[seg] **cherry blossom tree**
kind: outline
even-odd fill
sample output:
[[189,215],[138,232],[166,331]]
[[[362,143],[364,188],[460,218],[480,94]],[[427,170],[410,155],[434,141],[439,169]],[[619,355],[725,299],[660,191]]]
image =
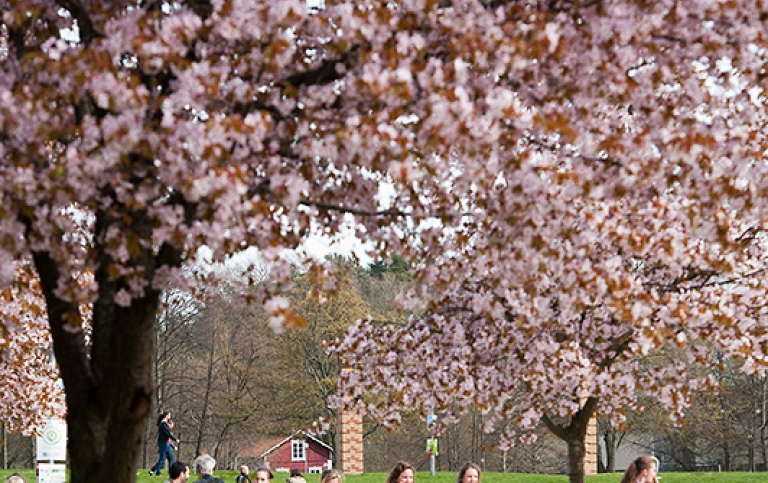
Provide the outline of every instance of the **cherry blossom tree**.
[[[276,263],[281,249],[296,247],[312,229],[332,236],[348,214],[356,216],[358,231],[385,253],[397,253],[412,261],[426,315],[400,331],[361,323],[342,346],[350,363],[367,369],[366,358],[377,361],[368,380],[347,380],[351,394],[378,389],[392,412],[406,407],[444,409],[450,397],[500,417],[518,413],[523,430],[541,418],[570,443],[573,478],[578,478],[581,425],[595,410],[618,414],[639,389],[658,395],[674,414],[685,400],[686,374],[679,365],[640,368],[632,357],[671,343],[686,357],[706,361],[703,340],[755,370],[764,367],[763,284],[763,90],[766,7],[761,0],[699,1],[384,0],[326,1],[323,10],[309,9],[304,1],[200,0],[0,0],[0,191],[0,262],[32,257],[40,282],[69,409],[71,481],[134,481],[137,452],[150,407],[153,324],[161,289],[171,283],[180,287],[203,252],[215,262],[253,245],[272,263],[275,280],[288,279],[289,267]],[[260,294],[276,326],[293,319],[275,285],[266,284]],[[521,387],[531,396],[518,407],[508,405],[507,393]],[[362,410],[392,421],[373,401]],[[81,306],[93,311],[87,333]],[[94,284],[74,283],[89,272]],[[0,288],[11,281],[0,271]]]
[[[423,2],[424,13],[408,15],[402,2],[398,26],[407,25],[390,44],[399,54],[409,47],[426,52],[423,64],[398,58],[402,83],[430,100],[409,109],[407,123],[414,130],[398,173],[391,210],[407,212],[413,221],[407,230],[393,231],[388,247],[412,260],[422,260],[412,274],[423,289],[403,301],[423,305],[424,314],[400,328],[362,321],[334,346],[352,370],[344,372],[338,403],[394,425],[404,410],[435,411],[454,421],[453,406],[478,408],[488,416],[488,425],[513,417],[518,423],[502,445],[527,438],[540,422],[568,444],[570,481],[583,482],[584,439],[589,419],[598,412],[621,424],[626,409],[641,410],[640,395],[655,396],[676,421],[682,419],[691,389],[714,387],[714,381],[687,372],[688,363],[713,364],[718,351],[740,362],[748,373],[766,370],[765,269],[765,165],[764,24],[753,13],[767,10],[762,2],[539,2],[480,2]],[[673,352],[673,359],[638,358],[663,349]]]
[[[272,266],[275,279],[286,279],[291,269],[277,260],[282,248],[295,248],[314,225],[332,236],[346,211],[374,209],[377,186],[373,173],[388,165],[388,158],[372,149],[381,142],[374,120],[358,122],[370,126],[361,132],[353,118],[372,109],[365,87],[344,88],[345,71],[358,64],[348,82],[360,77],[364,61],[358,58],[365,38],[351,5],[339,6],[335,15],[314,15],[303,2],[157,1],[0,1],[0,175],[3,180],[0,208],[0,260],[4,264],[30,256],[37,272],[67,400],[71,481],[135,481],[137,455],[150,408],[153,329],[160,293],[170,282],[180,288],[203,252],[214,263],[248,247],[256,247]],[[276,325],[291,319],[283,298],[271,297],[267,286],[261,293]],[[91,273],[95,284],[80,285],[74,279]],[[84,323],[83,305],[93,312],[88,326]],[[4,269],[0,288],[12,282]]]
[[4,401],[0,413],[0,419],[9,430],[30,434],[44,428],[44,418],[63,417],[65,410],[63,392],[56,367],[51,358],[51,339],[37,281],[30,269],[29,263],[10,264],[15,282],[0,293],[0,313],[3,321],[0,327],[0,378],[3,382],[0,392],[0,400]]

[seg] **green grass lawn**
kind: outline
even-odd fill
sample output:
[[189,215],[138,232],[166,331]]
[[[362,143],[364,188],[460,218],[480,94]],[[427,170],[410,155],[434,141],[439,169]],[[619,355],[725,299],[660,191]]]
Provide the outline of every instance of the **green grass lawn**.
[[[760,473],[735,472],[729,473],[714,473],[702,472],[700,473],[661,473],[661,483],[768,483],[768,472]],[[568,478],[564,475],[546,475],[485,472],[482,477],[482,483],[568,483]],[[416,483],[455,483],[456,472],[439,472],[432,478],[428,472],[417,472],[416,477]],[[384,483],[387,475],[383,473],[369,473],[359,476],[345,476],[345,483]],[[586,483],[620,483],[621,473],[595,475],[586,479]],[[150,477],[145,469],[138,472],[137,483],[164,483],[167,478],[167,471],[160,477]],[[0,482],[14,471],[17,471],[25,477],[28,483],[36,482],[35,470],[30,470],[0,470]],[[215,471],[214,474],[228,483],[234,483],[238,471]],[[307,483],[319,483],[319,475],[306,474]],[[274,483],[285,483],[286,473],[276,473]],[[188,483],[194,482],[197,478],[193,474]]]

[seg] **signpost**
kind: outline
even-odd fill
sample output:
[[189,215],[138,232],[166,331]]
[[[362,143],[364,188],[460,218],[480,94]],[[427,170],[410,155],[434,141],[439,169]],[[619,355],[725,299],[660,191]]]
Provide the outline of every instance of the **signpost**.
[[62,462],[66,462],[67,430],[66,422],[60,419],[47,419],[46,424],[41,434],[36,437],[37,483],[64,483],[66,478],[66,465]]
[[37,483],[64,483],[66,479],[66,465],[62,463],[38,463],[37,474]]
[[[438,440],[436,436],[432,436],[427,439],[427,444],[426,449],[430,456],[430,476],[435,476],[435,468],[436,456],[438,453]],[[438,417],[433,412],[427,416],[427,430],[431,432],[436,428],[437,422]]]

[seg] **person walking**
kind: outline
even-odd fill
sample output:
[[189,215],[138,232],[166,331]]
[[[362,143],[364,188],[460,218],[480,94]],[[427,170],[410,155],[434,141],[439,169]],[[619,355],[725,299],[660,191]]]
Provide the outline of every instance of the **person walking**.
[[158,431],[157,441],[159,457],[158,461],[149,471],[150,476],[154,475],[159,476],[167,458],[169,469],[175,461],[175,456],[173,452],[174,443],[179,441],[171,432],[173,425],[170,412],[163,412],[158,417],[157,423]]

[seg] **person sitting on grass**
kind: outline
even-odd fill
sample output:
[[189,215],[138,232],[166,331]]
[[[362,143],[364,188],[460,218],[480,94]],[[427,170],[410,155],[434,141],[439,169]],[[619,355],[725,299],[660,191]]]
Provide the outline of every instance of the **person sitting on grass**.
[[264,467],[258,467],[255,472],[255,483],[272,483],[274,476],[268,468]]
[[481,471],[478,465],[471,463],[465,463],[461,468],[458,473],[456,483],[480,483],[481,479]]
[[290,472],[290,476],[286,479],[286,483],[306,483],[306,481],[297,468],[293,468]]
[[22,475],[17,472],[14,472],[6,478],[5,483],[26,483],[26,481]]
[[216,464],[216,460],[208,454],[204,454],[197,457],[194,464],[196,473],[202,476],[195,481],[195,483],[225,483],[221,479],[214,477],[212,474]]
[[329,469],[322,472],[320,483],[342,483],[342,476],[339,470],[335,469]]
[[185,464],[177,461],[172,464],[169,468],[169,480],[166,481],[166,483],[186,483],[190,475],[189,471],[189,467]]
[[657,464],[655,458],[643,455],[635,459],[627,468],[620,483],[658,483],[657,470]]
[[240,468],[240,473],[237,477],[235,483],[252,483],[252,481],[249,476],[249,469],[247,465],[241,465]]

